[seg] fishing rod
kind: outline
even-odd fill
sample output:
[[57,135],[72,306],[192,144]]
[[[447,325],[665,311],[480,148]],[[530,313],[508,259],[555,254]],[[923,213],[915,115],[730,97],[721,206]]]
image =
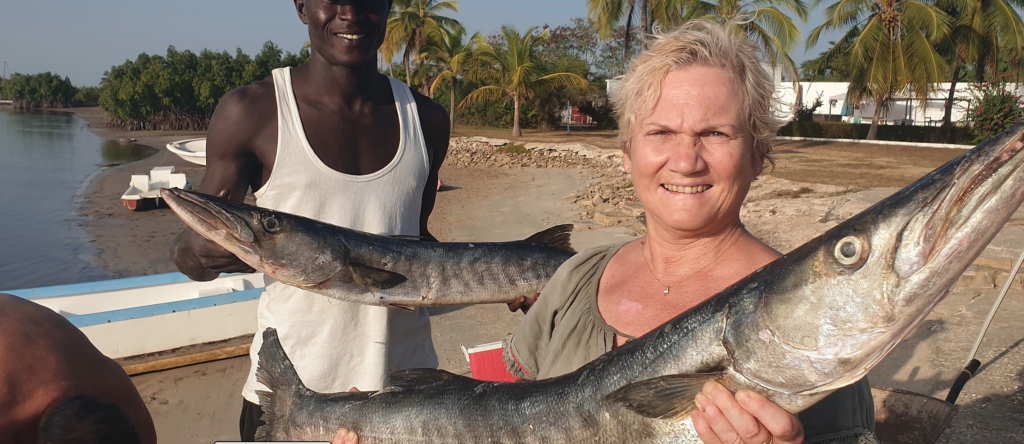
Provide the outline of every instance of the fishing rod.
[[953,384],[945,400],[950,404],[954,404],[964,386],[974,375],[980,367],[981,363],[975,358],[985,335],[1000,305],[1007,293],[1014,278],[1024,262],[1024,251],[1022,251],[1003,286],[1000,293],[991,309],[978,337],[975,342],[972,349],[962,370]]

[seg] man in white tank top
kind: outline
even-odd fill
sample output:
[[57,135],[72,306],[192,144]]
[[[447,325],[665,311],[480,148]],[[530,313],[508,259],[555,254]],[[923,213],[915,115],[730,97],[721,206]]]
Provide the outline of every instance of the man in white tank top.
[[[434,204],[438,171],[448,150],[449,121],[446,109],[377,71],[377,50],[383,41],[391,0],[337,2],[294,0],[298,16],[308,27],[312,51],[311,61],[297,69],[276,69],[272,76],[229,93],[221,100],[210,123],[207,140],[207,169],[199,191],[241,201],[252,188],[258,205],[372,233],[431,237],[426,224]],[[423,308],[413,312],[345,303],[270,281],[258,307],[258,330],[250,352],[252,367],[242,393],[244,399],[240,428],[242,441],[252,441],[262,416],[255,390],[267,390],[254,379],[263,329],[277,328],[284,348],[306,386],[319,392],[381,389],[389,373],[406,368],[437,367],[437,359],[430,336],[429,318]],[[172,258],[180,271],[195,280],[212,280],[221,273],[253,271],[235,256],[188,229],[173,243]]]

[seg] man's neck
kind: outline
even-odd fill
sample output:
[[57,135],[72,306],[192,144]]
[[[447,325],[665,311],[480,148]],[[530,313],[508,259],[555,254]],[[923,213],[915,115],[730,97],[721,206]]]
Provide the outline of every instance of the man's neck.
[[355,107],[362,103],[372,102],[377,92],[377,87],[382,78],[377,69],[375,60],[360,67],[349,67],[331,64],[315,54],[306,67],[309,85],[316,85],[316,95],[325,98],[331,98],[332,102],[339,100],[344,107],[351,108]]

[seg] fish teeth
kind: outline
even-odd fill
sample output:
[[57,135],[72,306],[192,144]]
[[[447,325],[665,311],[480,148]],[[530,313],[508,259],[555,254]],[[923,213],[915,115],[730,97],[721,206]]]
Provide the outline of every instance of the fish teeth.
[[679,186],[667,184],[663,184],[663,187],[670,191],[675,192],[687,194],[694,194],[703,192],[711,188],[711,185],[703,184],[705,185],[691,186]]

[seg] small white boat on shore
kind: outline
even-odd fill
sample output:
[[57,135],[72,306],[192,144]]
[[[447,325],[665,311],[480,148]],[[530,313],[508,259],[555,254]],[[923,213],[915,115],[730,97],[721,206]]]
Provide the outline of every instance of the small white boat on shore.
[[264,275],[260,273],[226,275],[209,282],[194,282],[179,272],[147,276],[49,287],[3,291],[47,307],[60,314],[81,330],[103,354],[120,362],[129,374],[145,373],[215,359],[246,355],[256,328],[256,311],[258,300],[264,289]]
[[179,156],[189,162],[205,166],[206,164],[206,138],[195,138],[168,143],[166,146],[169,151]]
[[179,188],[187,190],[191,189],[191,181],[187,179],[185,173],[174,173],[175,169],[173,166],[160,166],[152,169],[148,175],[132,175],[129,188],[121,197],[122,203],[129,209],[136,212],[146,200],[152,200],[159,206],[160,198],[159,193],[162,188]]

